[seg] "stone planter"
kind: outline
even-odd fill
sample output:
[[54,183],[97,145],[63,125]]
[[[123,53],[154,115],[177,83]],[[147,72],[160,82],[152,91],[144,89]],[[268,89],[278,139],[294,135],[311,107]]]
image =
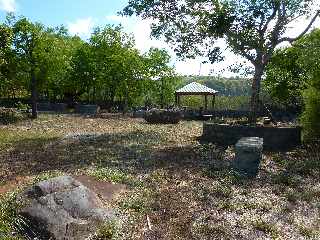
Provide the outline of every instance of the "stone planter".
[[144,118],[148,123],[157,124],[176,124],[180,122],[182,120],[183,116],[181,112],[180,111],[170,110],[161,110],[155,109],[153,110],[147,111],[144,116]]
[[203,134],[201,138],[202,140],[215,143],[221,145],[226,146],[235,145],[240,138],[245,137],[258,137],[264,139],[264,143],[263,148],[269,151],[283,151],[299,146],[301,143],[301,127],[274,127],[252,126],[232,125],[222,124],[218,124],[207,122],[203,123]]
[[75,112],[80,114],[87,115],[95,115],[100,111],[100,107],[97,105],[77,105],[75,108]]

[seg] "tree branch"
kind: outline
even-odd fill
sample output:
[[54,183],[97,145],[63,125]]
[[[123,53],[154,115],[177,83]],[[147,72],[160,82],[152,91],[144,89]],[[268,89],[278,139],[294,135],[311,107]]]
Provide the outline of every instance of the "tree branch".
[[318,10],[315,15],[311,20],[310,22],[304,31],[296,37],[294,38],[286,37],[279,39],[278,43],[284,42],[287,41],[290,43],[291,43],[298,40],[299,39],[305,35],[309,30],[315,21],[316,19],[320,14],[320,10]]
[[268,26],[273,19],[274,19],[279,8],[279,4],[278,6],[274,6],[276,7],[274,8],[272,13],[268,18],[263,28],[262,30],[261,28],[261,31],[264,35],[267,30]]

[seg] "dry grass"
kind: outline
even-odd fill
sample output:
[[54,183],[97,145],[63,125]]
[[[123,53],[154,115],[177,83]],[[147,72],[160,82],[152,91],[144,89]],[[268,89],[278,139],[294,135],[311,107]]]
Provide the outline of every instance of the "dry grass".
[[201,144],[196,140],[201,134],[202,122],[183,122],[177,125],[149,125],[140,120],[127,118],[111,119],[94,119],[78,117],[70,115],[41,115],[38,120],[0,127],[0,192],[14,190],[15,186],[28,182],[45,172],[82,173],[87,173],[103,180],[125,183],[130,189],[111,204],[119,210],[123,219],[117,237],[124,239],[320,239],[320,211],[320,161],[319,146],[313,145],[303,147],[287,153],[265,153],[260,172],[257,178],[253,180],[242,179],[228,168],[233,154],[233,148],[224,149],[211,144]]

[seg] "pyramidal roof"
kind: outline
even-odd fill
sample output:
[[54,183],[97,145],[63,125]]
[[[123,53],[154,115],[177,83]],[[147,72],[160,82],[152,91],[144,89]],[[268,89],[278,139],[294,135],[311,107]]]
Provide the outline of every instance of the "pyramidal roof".
[[203,85],[196,82],[193,82],[176,91],[176,93],[199,93],[206,94],[204,93],[213,94],[217,93],[219,92],[208,87]]

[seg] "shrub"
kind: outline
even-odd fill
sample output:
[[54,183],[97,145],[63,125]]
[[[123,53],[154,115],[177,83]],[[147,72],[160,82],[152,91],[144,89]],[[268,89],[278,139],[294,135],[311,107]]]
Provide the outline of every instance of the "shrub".
[[304,131],[303,135],[305,140],[311,140],[315,139],[320,138],[320,90],[314,87],[310,87],[304,91],[303,94],[304,101],[305,105],[305,108],[301,118],[301,120]]
[[16,105],[16,108],[21,111],[27,112],[32,108],[27,104],[25,104],[19,101]]
[[144,117],[145,120],[150,123],[155,124],[176,124],[180,122],[183,116],[181,112],[176,110],[162,110],[154,109],[147,112],[146,113]]
[[0,108],[0,124],[8,124],[15,123],[19,121],[24,119],[25,117],[23,113],[22,112],[12,108]]

